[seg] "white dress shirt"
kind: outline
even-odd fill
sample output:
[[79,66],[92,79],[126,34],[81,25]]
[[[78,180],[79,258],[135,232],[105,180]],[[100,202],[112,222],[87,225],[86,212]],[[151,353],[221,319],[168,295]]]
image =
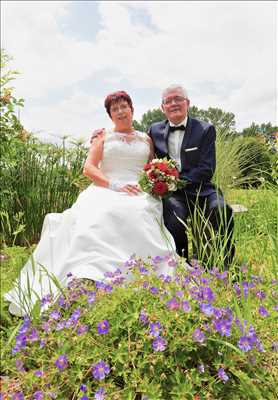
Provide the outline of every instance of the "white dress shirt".
[[[181,159],[180,155],[181,151],[181,147],[185,132],[184,130],[177,130],[173,132],[170,132],[168,139],[168,150],[170,157],[176,161],[179,172],[181,169]],[[185,128],[186,126],[188,117],[186,117],[182,122],[178,124],[178,126],[182,125],[184,125]],[[177,125],[176,125],[169,121],[170,126],[177,126]]]

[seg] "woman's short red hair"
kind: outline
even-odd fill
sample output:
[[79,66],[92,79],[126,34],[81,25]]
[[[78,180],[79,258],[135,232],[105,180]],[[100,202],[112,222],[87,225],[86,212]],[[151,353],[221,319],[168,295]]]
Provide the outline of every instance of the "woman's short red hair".
[[111,117],[111,113],[110,111],[112,104],[113,104],[117,103],[122,100],[126,101],[130,107],[132,111],[134,110],[132,101],[129,95],[124,91],[117,91],[112,93],[107,96],[104,103],[106,110],[110,117]]

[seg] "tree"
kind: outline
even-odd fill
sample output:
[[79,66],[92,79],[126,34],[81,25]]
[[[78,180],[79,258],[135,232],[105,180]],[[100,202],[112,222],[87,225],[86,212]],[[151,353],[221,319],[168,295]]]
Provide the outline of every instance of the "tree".
[[1,91],[0,102],[1,122],[0,120],[1,140],[1,146],[3,146],[2,151],[5,151],[6,148],[10,146],[10,142],[17,139],[23,139],[27,133],[24,129],[16,115],[16,107],[22,107],[24,103],[24,99],[16,99],[12,94],[12,87],[7,86],[10,81],[14,80],[18,72],[14,70],[5,70],[11,60],[11,58],[4,49],[1,49],[1,70],[2,72],[0,80],[0,89]]
[[191,117],[199,119],[213,124],[216,129],[220,134],[225,132],[225,134],[235,134],[235,115],[232,113],[223,111],[222,109],[218,108],[209,107],[207,110],[199,109],[195,106],[191,106],[189,110],[189,114]]
[[278,131],[278,127],[276,126],[272,126],[271,122],[259,124],[252,122],[251,126],[243,129],[241,133],[244,136],[259,137],[263,138],[266,143],[270,145],[274,148],[276,143],[276,135]]
[[152,123],[161,121],[165,119],[165,115],[164,114],[160,108],[150,110],[143,114],[142,118],[140,122],[137,122],[135,119],[133,123],[135,129],[136,129],[143,132],[148,132],[149,128]]
[[[232,113],[224,111],[218,108],[208,108],[208,110],[199,109],[198,107],[192,106],[189,110],[189,115],[194,118],[200,119],[211,123],[215,126],[216,130],[220,133],[231,134],[235,134],[235,115]],[[161,109],[157,107],[157,109],[150,110],[143,114],[141,121],[139,122],[135,120],[134,123],[134,128],[142,131],[147,132],[149,128],[152,123],[164,120],[165,116]]]

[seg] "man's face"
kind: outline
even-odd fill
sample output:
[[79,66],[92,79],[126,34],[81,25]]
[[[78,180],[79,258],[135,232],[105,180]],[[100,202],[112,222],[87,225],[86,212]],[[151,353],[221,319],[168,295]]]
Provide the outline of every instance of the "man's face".
[[176,125],[180,123],[184,120],[187,115],[188,110],[190,103],[190,101],[184,97],[184,95],[181,89],[176,89],[167,92],[162,99],[162,103],[161,107],[168,120],[169,120]]

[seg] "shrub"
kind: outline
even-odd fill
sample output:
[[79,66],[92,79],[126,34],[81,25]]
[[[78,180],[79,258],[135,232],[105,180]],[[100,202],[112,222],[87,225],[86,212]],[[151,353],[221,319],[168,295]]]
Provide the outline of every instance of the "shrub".
[[[11,338],[11,355],[7,357],[4,372],[10,376],[3,386],[4,395],[19,396],[14,398],[47,399],[153,399],[274,399],[276,393],[274,354],[278,346],[275,336],[278,306],[275,288],[276,282],[268,282],[257,276],[251,276],[247,268],[242,268],[240,282],[233,285],[230,274],[214,269],[208,273],[196,262],[191,270],[186,270],[181,262],[176,268],[176,260],[168,257],[167,262],[177,271],[176,277],[164,276],[157,277],[153,272],[162,260],[158,257],[144,261],[132,256],[125,266],[133,275],[133,281],[124,279],[125,275],[118,271],[109,275],[111,283],[96,282],[95,287],[90,281],[72,279],[67,288],[47,311],[32,320],[26,317],[17,332]],[[43,304],[51,299],[45,297]]]

